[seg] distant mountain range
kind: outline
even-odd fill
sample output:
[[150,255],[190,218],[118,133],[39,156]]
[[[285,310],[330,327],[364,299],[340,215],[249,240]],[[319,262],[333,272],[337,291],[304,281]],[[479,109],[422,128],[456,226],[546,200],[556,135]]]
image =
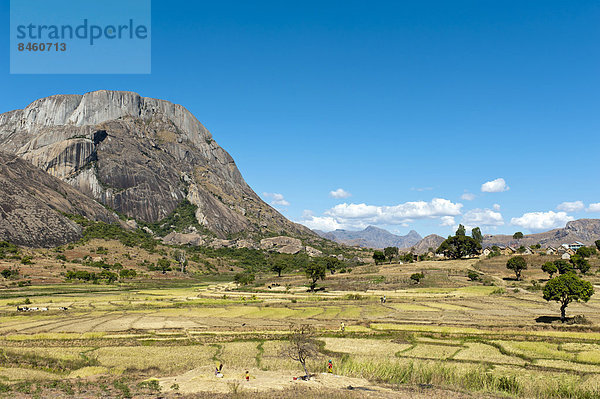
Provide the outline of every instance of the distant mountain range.
[[[412,230],[405,236],[396,235],[384,229],[370,226],[361,231],[336,230],[329,232],[314,230],[318,235],[324,238],[347,245],[369,248],[384,248],[388,246],[398,247],[402,251],[411,251],[418,254],[425,253],[432,247],[435,251],[446,238],[435,234],[429,235],[423,238],[416,232]],[[600,219],[581,219],[568,222],[564,228],[560,228],[540,233],[526,235],[520,240],[513,239],[512,235],[484,235],[483,247],[495,245],[508,246],[514,246],[540,244],[544,247],[552,246],[556,247],[562,244],[579,241],[587,245],[593,245],[595,241],[600,239]]]
[[483,246],[502,245],[506,246],[509,245],[525,245],[540,244],[544,247],[551,246],[559,246],[564,243],[571,243],[575,241],[579,241],[587,245],[593,245],[595,240],[600,240],[600,219],[581,219],[568,222],[564,228],[560,228],[540,233],[525,235],[521,240],[516,240],[510,235],[484,235]]
[[401,248],[408,248],[413,246],[423,239],[416,231],[412,230],[406,235],[402,236],[393,234],[386,230],[372,226],[369,226],[361,231],[352,231],[339,229],[331,232],[326,232],[318,230],[313,230],[322,237],[333,241],[347,245],[371,248],[384,248],[389,246],[393,246]]

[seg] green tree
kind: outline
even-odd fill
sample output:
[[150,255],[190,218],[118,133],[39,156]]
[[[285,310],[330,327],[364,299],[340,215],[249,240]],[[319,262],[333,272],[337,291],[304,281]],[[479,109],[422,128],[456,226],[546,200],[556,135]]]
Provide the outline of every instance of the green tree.
[[576,255],[571,256],[570,261],[572,265],[582,273],[584,274],[588,272],[590,268],[590,265],[586,258],[578,254],[574,254]]
[[561,305],[561,321],[565,323],[566,317],[566,309],[569,303],[576,301],[580,301],[587,302],[595,292],[591,283],[580,278],[574,272],[570,272],[556,277],[547,282],[543,291],[543,298],[548,301],[558,301]]
[[398,255],[399,251],[397,247],[389,246],[391,247],[388,247],[384,248],[384,254],[385,256],[389,261],[391,263],[394,257]]
[[457,236],[466,236],[466,231],[465,227],[461,224],[459,224],[459,226],[455,234]]
[[471,237],[457,234],[456,236],[450,237],[443,242],[437,250],[436,252],[444,254],[447,257],[453,259],[459,259],[464,257],[478,254],[481,249],[481,244]]
[[414,261],[414,254],[410,252],[408,252],[401,256],[401,260],[405,263],[413,263]]
[[157,265],[160,270],[161,270],[163,274],[166,274],[167,271],[171,270],[170,266],[171,264],[170,260],[164,257],[157,261]]
[[595,243],[597,250],[600,251],[600,240],[596,240]]
[[552,278],[553,274],[557,273],[558,271],[558,269],[556,265],[552,262],[548,261],[549,262],[544,263],[541,268],[545,273],[548,273],[550,278]]
[[373,254],[373,258],[375,262],[375,264],[378,264],[384,262],[386,257],[385,258],[385,254],[381,251],[376,250]]
[[314,292],[318,280],[322,280],[325,278],[326,268],[325,264],[317,260],[314,260],[309,262],[305,269],[305,275],[309,280],[309,284],[310,290]]
[[414,281],[418,284],[419,284],[421,280],[425,277],[423,273],[415,273],[410,276],[410,279]]
[[507,269],[513,270],[515,272],[517,280],[520,280],[522,271],[527,269],[527,262],[524,257],[520,256],[516,256],[516,257],[511,258],[508,260],[506,265]]
[[255,275],[250,272],[246,271],[244,272],[236,273],[234,276],[234,281],[238,284],[242,285],[246,285],[250,284],[255,281]]
[[513,239],[518,240],[522,239],[524,236],[522,232],[517,232],[513,234]]
[[577,250],[576,255],[580,256],[583,258],[588,258],[595,254],[596,253],[596,249],[592,247],[582,247]]
[[478,227],[474,227],[476,228],[472,229],[472,233],[471,234],[473,239],[474,239],[480,244],[482,244],[483,240],[483,236],[480,228]]
[[559,259],[554,262],[554,263],[558,270],[559,274],[563,274],[574,271],[573,266],[573,265],[565,260]]
[[269,258],[268,262],[270,267],[270,270],[277,273],[279,278],[280,276],[281,278],[281,274],[288,266],[287,258],[281,255],[273,255]]
[[336,272],[336,270],[344,268],[343,267],[343,262],[338,259],[337,257],[331,256],[330,257],[326,257],[324,260],[325,265],[327,270],[329,270],[332,275]]

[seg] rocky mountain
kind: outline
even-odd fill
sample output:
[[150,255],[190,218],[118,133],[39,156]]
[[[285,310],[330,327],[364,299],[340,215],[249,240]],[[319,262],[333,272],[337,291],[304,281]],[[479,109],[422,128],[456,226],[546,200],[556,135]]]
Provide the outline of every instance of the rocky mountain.
[[587,245],[593,245],[595,240],[600,240],[600,219],[581,219],[568,222],[564,228],[560,228],[540,233],[525,235],[522,239],[518,240],[513,239],[510,235],[484,235],[483,246],[502,245],[506,246],[509,245],[524,245],[526,246],[538,243],[545,247],[550,246],[557,247],[564,243],[571,243],[575,241],[579,241]]
[[393,246],[401,248],[412,246],[421,240],[421,236],[412,229],[406,236],[395,235],[386,230],[372,226],[369,226],[361,231],[352,231],[339,229],[329,232],[324,232],[316,229],[315,232],[324,238],[347,245],[364,247],[369,248],[384,248],[389,246]]
[[308,228],[291,222],[260,199],[244,180],[231,156],[215,142],[208,130],[184,107],[167,101],[143,97],[135,93],[115,91],[98,91],[80,95],[58,95],[36,100],[24,109],[0,114],[0,150],[14,154],[67,183],[86,195],[126,216],[147,222],[156,222],[166,217],[185,199],[197,206],[196,217],[199,223],[209,231],[222,238],[240,233],[259,234],[288,234],[298,236],[315,236]]
[[109,222],[118,222],[118,217],[96,202],[69,185],[37,168],[30,163],[10,154],[0,152],[0,240],[7,241],[20,245],[36,247],[58,246],[81,238],[81,227],[66,217],[64,213],[81,215],[91,220]]
[[402,248],[401,251],[411,251],[416,254],[422,254],[428,252],[429,248],[433,248],[434,252],[438,248],[445,239],[445,238],[435,234],[432,234],[425,237],[421,240],[412,246],[406,248]]

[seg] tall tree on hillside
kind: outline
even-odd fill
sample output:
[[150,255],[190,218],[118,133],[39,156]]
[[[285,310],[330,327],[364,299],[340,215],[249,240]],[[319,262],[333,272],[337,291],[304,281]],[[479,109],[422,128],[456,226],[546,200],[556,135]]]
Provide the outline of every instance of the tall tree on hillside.
[[600,251],[600,240],[596,240],[595,243],[596,246],[599,251]]
[[570,260],[571,264],[583,274],[587,273],[591,267],[589,263],[585,257],[578,254],[574,254],[576,255],[571,256]]
[[565,274],[569,272],[573,272],[574,271],[573,266],[572,264],[564,260],[560,259],[555,261],[554,260],[554,265],[557,267],[559,274]]
[[333,256],[329,256],[324,259],[325,265],[326,265],[326,269],[329,270],[332,275],[334,274],[336,270],[341,269],[344,264],[343,262],[338,259],[338,258]]
[[524,236],[522,232],[517,232],[513,234],[513,239],[518,240],[522,239]]
[[391,246],[389,247],[384,248],[384,254],[385,256],[389,261],[391,263],[394,257],[398,255],[399,251],[400,250],[396,247]]
[[326,270],[326,266],[323,261],[314,260],[309,262],[305,269],[305,274],[309,280],[309,284],[310,290],[314,292],[318,280],[322,280],[325,279]]
[[458,228],[455,234],[457,236],[466,236],[466,231],[465,227],[461,224],[459,224]]
[[281,273],[287,268],[288,264],[287,259],[282,255],[273,255],[268,259],[268,263],[272,271],[277,273],[279,278],[280,276],[281,278]]
[[456,236],[450,237],[443,242],[437,250],[436,252],[442,254],[448,258],[453,259],[459,259],[464,257],[478,254],[481,249],[481,244],[471,237],[457,234]]
[[517,280],[520,280],[522,271],[527,269],[527,262],[524,257],[520,256],[516,256],[516,257],[511,258],[508,260],[506,265],[507,269],[513,270],[515,272]]
[[385,254],[381,251],[376,250],[373,254],[373,258],[375,262],[375,264],[378,264],[384,262],[386,257],[385,258]]
[[471,234],[473,239],[475,239],[480,245],[483,241],[483,236],[480,228],[478,227],[476,227],[472,229],[472,233]]
[[558,276],[547,282],[543,291],[543,298],[548,301],[550,300],[560,302],[561,318],[562,323],[566,321],[566,309],[569,303],[576,301],[580,301],[587,302],[595,292],[591,283],[580,278],[573,272],[570,272]]
[[592,247],[581,247],[576,251],[576,255],[580,256],[584,258],[588,258],[595,254],[596,253],[596,249]]
[[556,265],[552,262],[548,261],[543,264],[541,268],[545,273],[548,273],[550,278],[552,278],[553,274],[557,273],[558,271],[558,269]]

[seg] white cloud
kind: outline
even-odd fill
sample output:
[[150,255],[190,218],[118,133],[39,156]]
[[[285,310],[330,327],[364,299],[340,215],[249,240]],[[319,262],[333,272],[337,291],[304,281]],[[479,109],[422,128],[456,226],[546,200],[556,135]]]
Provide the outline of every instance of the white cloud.
[[329,195],[333,198],[339,199],[351,197],[351,193],[348,192],[341,188],[336,189],[338,190],[330,191]]
[[440,218],[441,222],[440,226],[451,226],[455,225],[455,218],[451,216],[444,216]]
[[547,212],[532,212],[523,214],[521,217],[511,219],[511,224],[522,227],[531,231],[539,231],[562,227],[564,227],[568,221],[575,220],[565,212],[557,212],[549,211]]
[[593,204],[589,204],[588,208],[585,210],[588,212],[600,212],[600,203],[591,203]]
[[339,204],[323,213],[325,216],[317,217],[313,215],[305,214],[299,223],[304,224],[309,227],[319,225],[329,228],[341,228],[358,229],[367,227],[369,225],[399,225],[410,223],[415,219],[436,218],[459,215],[463,205],[459,203],[453,203],[446,199],[435,198],[428,202],[422,201],[404,203],[392,206],[379,206],[363,204],[349,204],[347,203]]
[[411,190],[412,191],[422,192],[425,191],[429,191],[433,190],[433,187],[412,187]]
[[509,190],[509,188],[506,184],[505,180],[503,178],[499,178],[494,180],[486,182],[481,186],[481,191],[484,192],[488,192],[493,193],[507,191]]
[[500,211],[501,207],[499,204],[493,204],[493,209],[496,211]]
[[480,226],[500,226],[504,225],[504,221],[501,213],[488,209],[474,209],[466,212],[462,219],[462,223],[467,226],[471,226],[475,227]]
[[557,210],[568,212],[573,212],[582,211],[585,207],[584,203],[581,201],[575,201],[573,202],[564,202],[562,203],[557,206]]
[[325,216],[326,217],[311,216],[304,218],[299,222],[309,228],[315,230],[321,230],[327,232],[345,227],[337,222],[334,218]]
[[473,193],[465,192],[465,193],[461,195],[461,199],[465,200],[470,201],[474,200],[476,197]]
[[276,206],[289,206],[290,204],[284,197],[282,194],[276,193],[269,193],[263,192],[263,196],[267,198],[270,198],[271,200],[270,204]]

